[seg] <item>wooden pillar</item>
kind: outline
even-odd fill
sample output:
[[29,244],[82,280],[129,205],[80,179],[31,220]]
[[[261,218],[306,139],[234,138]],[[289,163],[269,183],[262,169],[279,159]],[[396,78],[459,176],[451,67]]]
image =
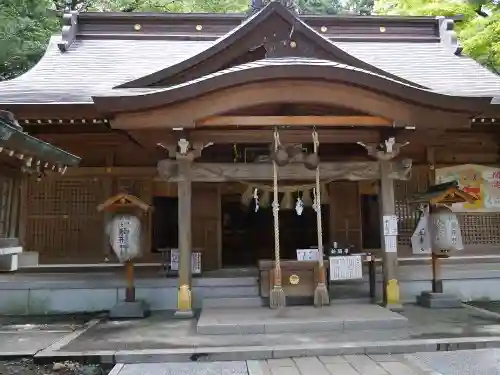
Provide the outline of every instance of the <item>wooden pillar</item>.
[[[432,271],[432,293],[443,293],[443,283],[441,275],[441,261],[439,255],[432,251],[431,257]],[[429,146],[426,150],[426,159],[429,168],[428,173],[428,185],[431,186],[435,184],[435,149]],[[429,207],[429,213],[432,213],[432,207]]]
[[125,262],[126,280],[125,301],[128,302],[135,302],[135,291],[134,270],[134,265],[133,261],[129,260]]
[[381,222],[381,226],[383,257],[383,279],[384,295],[383,302],[385,307],[396,310],[401,309],[398,275],[397,235],[386,232],[392,228],[390,223],[395,224],[394,220],[396,213],[395,207],[394,186],[393,180],[389,176],[391,169],[391,162],[386,160],[380,160],[380,202],[382,218]]
[[184,156],[177,154],[179,182],[178,183],[178,244],[180,256],[179,258],[178,293],[178,303],[175,315],[182,318],[189,318],[193,317],[192,303],[191,282],[192,275],[191,256],[192,251],[191,216],[192,185],[191,180],[191,170],[193,157],[189,155]]
[[10,214],[9,222],[8,237],[14,238],[14,237],[18,236],[19,220],[20,203],[21,199],[20,200],[21,194],[21,177],[16,176],[13,181],[13,185],[12,190],[13,188],[12,201],[12,208]]

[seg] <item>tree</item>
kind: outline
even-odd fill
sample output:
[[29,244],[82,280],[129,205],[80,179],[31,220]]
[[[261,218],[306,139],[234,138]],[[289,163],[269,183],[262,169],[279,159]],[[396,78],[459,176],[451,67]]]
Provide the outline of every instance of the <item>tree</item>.
[[47,42],[51,34],[58,29],[57,19],[46,12],[48,2],[44,0],[2,0],[2,7],[0,7],[0,80],[9,79],[26,71],[36,63],[46,49]]
[[456,23],[456,29],[458,37],[464,49],[464,53],[470,56],[496,73],[500,73],[500,7],[497,2],[489,2],[481,0],[462,1],[458,0],[375,0],[374,12],[378,14],[397,15],[449,16],[463,15],[463,20]]
[[332,15],[341,13],[343,9],[343,5],[341,4],[340,0],[298,0],[298,6],[302,14],[319,14]]

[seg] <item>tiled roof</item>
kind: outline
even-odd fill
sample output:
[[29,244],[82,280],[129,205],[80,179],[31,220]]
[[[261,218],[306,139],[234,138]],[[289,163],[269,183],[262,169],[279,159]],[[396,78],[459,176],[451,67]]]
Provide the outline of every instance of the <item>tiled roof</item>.
[[[415,102],[424,102],[431,105],[439,105],[444,99],[450,102],[450,97],[439,93],[387,77],[367,70],[328,60],[298,57],[285,57],[283,58],[268,58],[238,65],[178,84],[167,87],[133,88],[117,88],[110,90],[109,94],[93,97],[95,103],[101,111],[106,112],[120,111],[124,108],[130,111],[161,106],[177,101],[186,100],[211,91],[239,85],[247,81],[248,77],[252,77],[252,82],[266,81],[271,78],[282,79],[302,78],[306,77],[317,80],[331,81],[332,80],[374,90],[380,90],[382,86],[387,94],[404,99],[411,98]],[[455,96],[451,101],[451,106],[458,111],[470,107],[478,110],[485,100],[489,103],[489,97],[477,97],[473,99],[469,97]]]
[[37,65],[25,74],[12,80],[0,82],[0,104],[29,103],[92,103],[91,96],[108,93],[115,86],[177,63],[198,53],[209,47],[214,42],[196,41],[152,40],[82,39],[74,41],[69,50],[63,53],[59,51],[57,45],[58,37],[53,37],[50,41],[46,53]]
[[[50,42],[46,54],[34,68],[22,76],[9,81],[0,82],[0,108],[14,104],[93,103],[92,96],[101,96],[112,95],[113,87],[175,65],[198,54],[217,42],[200,40],[169,40],[162,38],[143,39],[139,38],[118,38],[101,36],[97,39],[88,35],[84,37],[78,36],[66,52],[60,52],[57,46],[58,37],[53,37]],[[441,43],[429,41],[425,42],[381,42],[359,41],[352,42],[338,41],[332,43],[352,56],[405,81],[420,85],[438,93],[460,96],[500,97],[500,76],[496,75],[467,57],[455,55]],[[143,92],[138,89],[134,92]]]
[[456,56],[450,53],[448,49],[440,43],[381,43],[377,42],[369,43],[357,43],[335,42],[337,46],[358,58],[400,77],[427,87],[437,92],[451,95],[474,96],[500,96],[500,77],[482,66],[467,56]]

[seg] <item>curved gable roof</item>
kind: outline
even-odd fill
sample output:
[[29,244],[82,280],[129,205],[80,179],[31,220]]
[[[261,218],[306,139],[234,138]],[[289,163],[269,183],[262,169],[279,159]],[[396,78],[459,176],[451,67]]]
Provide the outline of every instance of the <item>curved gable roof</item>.
[[[154,86],[163,81],[168,81],[168,78],[181,74],[202,63],[210,60],[234,46],[240,48],[251,32],[263,25],[267,21],[272,22],[273,17],[279,17],[288,23],[293,33],[300,33],[326,53],[334,61],[362,69],[421,88],[428,88],[417,83],[408,80],[381,69],[354,56],[325,38],[289,11],[280,2],[270,2],[267,6],[247,19],[239,26],[216,41],[211,47],[192,57],[161,70],[116,86],[116,88],[137,88]],[[214,72],[197,71],[198,76],[192,76],[187,79],[192,79]],[[259,43],[264,43],[264,34]],[[249,44],[248,49],[256,46]],[[230,57],[226,63],[231,62]]]
[[300,79],[305,78],[312,80],[336,82],[365,89],[407,102],[431,108],[444,109],[455,112],[470,113],[478,113],[488,107],[491,101],[492,97],[478,97],[474,98],[457,96],[450,96],[441,94],[380,75],[360,68],[325,60],[297,58],[279,58],[262,60],[240,65],[187,82],[166,88],[114,89],[115,95],[93,97],[94,102],[100,111],[108,113],[130,112],[151,109],[186,100],[212,92],[244,84],[273,80],[286,79]]

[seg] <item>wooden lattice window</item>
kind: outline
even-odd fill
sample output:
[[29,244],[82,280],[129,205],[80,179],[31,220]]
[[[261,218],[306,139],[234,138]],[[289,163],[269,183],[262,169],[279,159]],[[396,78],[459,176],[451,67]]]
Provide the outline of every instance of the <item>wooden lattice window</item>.
[[500,246],[500,214],[496,213],[481,213],[477,214],[461,214],[458,216],[460,221],[463,240],[465,245],[473,245]]
[[41,263],[76,263],[101,262],[104,257],[103,249],[104,243],[103,217],[95,208],[105,200],[105,185],[110,181],[105,178],[80,178],[64,177],[57,179],[48,179],[37,182],[33,180],[28,180],[26,192],[26,235],[25,244],[27,249],[39,252]]

